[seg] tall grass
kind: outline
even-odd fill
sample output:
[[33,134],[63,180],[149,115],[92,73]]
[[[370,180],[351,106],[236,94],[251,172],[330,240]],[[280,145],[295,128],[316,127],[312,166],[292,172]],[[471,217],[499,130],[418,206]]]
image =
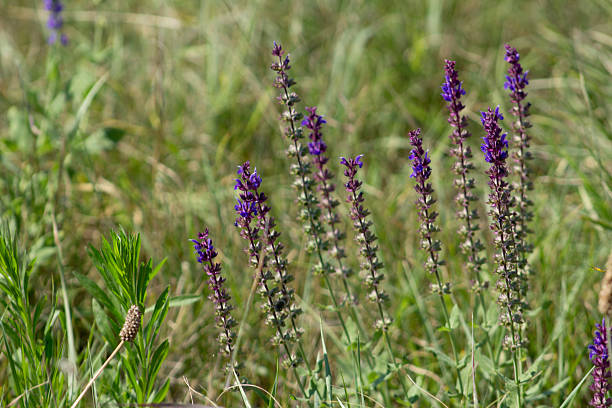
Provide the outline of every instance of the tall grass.
[[[595,309],[598,284],[612,237],[612,154],[610,88],[612,33],[607,25],[612,7],[605,0],[577,4],[561,2],[459,2],[341,1],[283,4],[264,0],[244,2],[154,2],[112,1],[66,3],[64,30],[70,40],[67,47],[47,47],[43,8],[38,2],[13,1],[0,3],[0,211],[8,227],[2,234],[3,280],[20,295],[3,295],[1,317],[0,392],[6,404],[16,397],[32,406],[59,406],[70,402],[114,348],[128,303],[118,300],[106,304],[85,288],[108,284],[87,247],[99,248],[117,225],[141,233],[142,259],[168,259],[148,289],[150,299],[159,299],[166,320],[142,343],[125,348],[94,386],[93,398],[130,402],[161,399],[167,386],[166,401],[215,401],[226,384],[225,357],[217,353],[214,310],[204,298],[206,280],[195,263],[188,239],[206,224],[214,238],[235,304],[241,311],[250,306],[252,284],[242,242],[233,228],[234,167],[249,158],[263,175],[295,282],[296,298],[304,310],[302,342],[315,373],[312,388],[331,391],[344,405],[373,405],[371,398],[389,405],[397,403],[398,375],[409,375],[415,382],[403,398],[419,406],[438,405],[423,389],[450,406],[464,401],[447,386],[457,380],[444,331],[444,317],[437,297],[428,293],[430,277],[425,274],[410,174],[408,130],[420,126],[431,156],[447,278],[455,283],[452,298],[462,308],[450,312],[450,328],[459,345],[462,384],[476,383],[480,407],[499,399],[511,385],[491,367],[507,368],[508,360],[492,361],[479,339],[500,337],[494,304],[479,320],[469,288],[469,276],[460,253],[450,168],[447,114],[439,94],[444,58],[455,58],[467,90],[465,114],[474,137],[467,142],[477,154],[480,134],[477,112],[492,104],[510,110],[504,84],[503,42],[510,42],[521,51],[521,63],[531,70],[529,93],[534,176],[531,269],[525,366],[527,406],[560,406],[572,395],[574,406],[584,406],[590,398],[586,385],[571,393],[590,369],[586,349],[599,316]],[[290,49],[298,91],[308,107],[317,104],[328,122],[325,133],[331,170],[338,175],[337,156],[366,153],[367,165],[362,174],[385,272],[385,286],[394,323],[388,335],[405,371],[397,373],[378,357],[384,345],[377,337],[362,339],[357,324],[347,328],[358,341],[346,344],[326,291],[309,272],[312,262],[297,216],[271,82],[269,48],[275,39]],[[237,333],[248,381],[272,392],[284,407],[292,404],[291,395],[301,395],[292,376],[282,371],[261,330],[258,314],[250,310]],[[479,158],[474,174],[487,260],[493,260],[492,237],[484,224],[485,166]],[[365,320],[373,321],[360,285],[352,286]],[[149,380],[122,368],[131,361],[145,372],[160,371]],[[153,368],[149,359],[155,349],[168,354],[163,365]],[[220,405],[240,404],[240,393],[226,392]],[[343,228],[348,229],[347,206],[340,205]],[[357,246],[347,240],[346,254],[357,254]],[[483,278],[494,282],[493,270],[484,267]],[[256,401],[255,391],[245,388],[249,400]],[[76,356],[70,356],[68,343],[73,340]]]

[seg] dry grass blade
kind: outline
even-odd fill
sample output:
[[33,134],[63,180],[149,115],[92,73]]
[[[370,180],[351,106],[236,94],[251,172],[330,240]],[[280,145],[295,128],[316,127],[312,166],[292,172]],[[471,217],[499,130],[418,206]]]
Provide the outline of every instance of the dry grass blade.
[[279,401],[269,392],[263,388],[259,386],[252,384],[238,384],[240,385],[235,385],[225,388],[223,392],[217,397],[217,401],[218,400],[227,392],[240,387],[244,388],[245,387],[258,389],[268,395],[275,403],[278,407],[283,408]]
[[6,408],[10,408],[12,406],[16,404],[29,392],[33,390],[48,384],[48,381],[46,381],[42,383],[35,386],[31,388],[25,392],[18,396],[9,403],[6,407]]

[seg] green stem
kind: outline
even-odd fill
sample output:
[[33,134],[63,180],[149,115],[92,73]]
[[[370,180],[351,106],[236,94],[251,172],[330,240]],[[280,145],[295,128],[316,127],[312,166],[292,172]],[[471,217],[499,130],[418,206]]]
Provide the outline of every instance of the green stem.
[[[295,363],[286,341],[285,336],[280,325],[280,321],[277,314],[273,300],[269,295],[270,291],[261,268],[259,269],[259,277],[261,284],[264,288],[266,296],[274,322],[275,328],[279,336],[279,339],[286,353],[302,394],[308,400],[308,395],[305,390],[302,380],[297,371]],[[251,248],[256,253],[256,247],[254,239],[253,232],[247,224],[247,234]],[[259,264],[259,255],[257,254],[257,259]],[[309,405],[313,405],[310,402],[309,400]]]
[[[448,310],[443,295],[443,287],[439,272],[438,264],[438,260],[434,251],[431,235],[433,232],[432,227],[432,223],[426,221],[427,229],[427,233],[426,237],[427,241],[428,253],[433,270],[437,281],[439,298],[444,316],[450,342],[455,362],[455,368],[462,398],[464,398],[464,391],[463,384],[459,367],[459,360],[455,342],[452,334]],[[425,203],[427,203],[427,198],[424,191],[426,191],[425,180],[423,179],[420,180],[422,195],[424,216],[423,217],[425,221],[430,219],[429,211]]]
[[[496,200],[498,204],[497,213],[497,227],[499,231],[500,243],[500,247],[502,255],[502,261],[503,273],[506,286],[506,297],[510,303],[511,295],[511,283],[508,276],[508,257],[506,251],[506,244],[503,221],[502,213],[502,209],[499,208],[499,204],[502,203],[498,184],[494,182],[495,191],[497,195]],[[517,359],[518,350],[520,349],[520,345],[516,344],[515,330],[513,314],[510,304],[507,303],[506,307],[508,312],[508,317],[510,321],[510,327],[512,339],[512,345],[515,350],[511,350],[513,361],[514,375],[515,383],[517,387],[517,398],[518,406],[522,408],[522,387],[520,383],[521,363],[520,359]],[[519,339],[520,337],[520,330],[519,332]],[[503,209],[507,211],[507,208]]]

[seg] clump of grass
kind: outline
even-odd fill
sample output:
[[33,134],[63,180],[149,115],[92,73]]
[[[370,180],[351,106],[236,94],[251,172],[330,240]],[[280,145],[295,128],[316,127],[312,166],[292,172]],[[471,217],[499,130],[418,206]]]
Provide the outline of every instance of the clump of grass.
[[59,366],[64,353],[62,343],[65,339],[65,332],[61,323],[62,316],[55,299],[42,299],[36,303],[32,301],[35,290],[40,289],[32,286],[32,274],[35,263],[28,259],[28,254],[19,248],[15,234],[4,224],[0,230],[0,305],[2,309],[2,315],[0,319],[0,329],[2,356],[5,366],[10,370],[8,380],[2,388],[2,394],[15,397],[7,404],[36,407],[48,407],[55,406],[67,397],[69,391],[66,386],[68,376],[75,375],[71,372],[63,373]]

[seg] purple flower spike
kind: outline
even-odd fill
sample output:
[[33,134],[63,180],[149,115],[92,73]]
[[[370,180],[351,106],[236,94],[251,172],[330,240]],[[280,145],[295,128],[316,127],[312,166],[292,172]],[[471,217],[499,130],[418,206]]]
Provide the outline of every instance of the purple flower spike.
[[347,279],[352,274],[352,270],[343,264],[345,263],[341,260],[346,257],[344,248],[341,242],[345,237],[345,234],[339,230],[337,226],[340,222],[340,218],[335,209],[340,203],[332,195],[335,190],[335,186],[333,182],[334,175],[329,169],[327,165],[329,159],[325,154],[327,150],[327,145],[323,140],[322,127],[326,122],[321,115],[317,114],[317,107],[305,107],[308,114],[300,124],[310,131],[309,136],[311,142],[307,144],[309,152],[316,168],[313,174],[319,194],[318,205],[320,209],[320,220],[329,226],[329,247],[327,248],[330,254],[336,261],[337,265],[335,269],[336,274],[342,277],[347,298],[354,302],[355,300],[351,292]]
[[[321,137],[321,125],[325,122],[320,115],[316,115],[316,107],[308,108],[309,116],[302,122],[303,115],[296,108],[296,104],[301,101],[299,97],[293,90],[293,86],[297,83],[287,74],[291,67],[288,54],[283,60],[284,53],[280,45],[275,43],[273,54],[278,59],[271,64],[271,68],[276,74],[273,85],[280,90],[277,99],[284,108],[280,118],[286,125],[283,133],[291,143],[287,151],[287,156],[295,161],[292,165],[291,171],[295,178],[294,187],[299,195],[297,200],[302,207],[300,217],[306,226],[305,230],[309,236],[308,248],[309,252],[316,252],[320,262],[314,267],[315,273],[328,274],[332,269],[328,262],[323,258],[323,251],[330,246],[326,237],[324,225],[320,222],[321,212],[321,206],[314,191],[317,176],[312,176],[312,166],[308,161],[307,152],[317,157],[318,165],[323,165],[327,160],[324,155],[327,147]],[[311,134],[311,141],[307,147],[303,145],[304,133],[302,126],[310,126]]]
[[505,61],[511,64],[506,77],[506,81],[504,84],[504,89],[511,91],[513,102],[521,102],[527,95],[524,91],[525,88],[529,83],[527,78],[529,71],[523,72],[523,68],[519,62],[520,56],[516,49],[505,43]]
[[506,137],[498,123],[503,118],[498,107],[494,110],[490,108],[482,113],[482,123],[486,132],[481,149],[485,156],[485,160],[491,164],[486,173],[489,177],[488,185],[490,189],[488,202],[490,207],[489,214],[491,218],[491,229],[495,234],[495,243],[498,250],[496,271],[499,277],[497,285],[499,291],[498,302],[500,309],[500,321],[510,328],[511,336],[507,337],[504,342],[505,346],[515,350],[520,347],[524,346],[521,333],[523,322],[523,310],[525,306],[521,294],[521,282],[518,275],[516,249],[514,238],[511,208],[514,204],[511,195],[511,187],[506,180],[508,173],[506,165],[508,144]]
[[467,92],[462,88],[462,82],[459,81],[457,72],[455,69],[455,61],[446,60],[445,73],[445,82],[441,87],[442,91],[441,95],[445,101],[457,104],[462,96]]
[[497,106],[493,112],[490,107],[487,111],[481,112],[481,121],[485,130],[487,135],[483,137],[483,143],[481,146],[481,150],[485,155],[485,160],[489,163],[496,165],[499,169],[503,168],[506,172],[504,178],[507,174],[505,167],[505,161],[508,155],[508,147],[507,134],[502,132],[502,131],[498,124],[498,121],[503,120],[503,116],[499,112],[499,106]]
[[429,165],[431,161],[428,156],[428,152],[423,150],[422,144],[422,140],[420,136],[420,129],[417,129],[409,133],[410,144],[414,147],[409,158],[413,162],[411,178],[417,178],[417,182],[423,181],[426,182],[429,178],[431,174],[431,169]]
[[450,138],[455,147],[450,148],[450,153],[456,160],[453,166],[453,171],[456,175],[454,182],[457,192],[455,200],[459,208],[457,212],[458,218],[463,220],[463,225],[459,228],[458,232],[463,241],[460,245],[461,251],[467,258],[467,265],[474,277],[472,289],[478,292],[488,287],[488,282],[483,280],[481,274],[481,268],[485,260],[479,253],[485,248],[475,233],[479,230],[478,211],[470,203],[477,200],[477,196],[472,193],[475,185],[474,179],[469,176],[469,172],[475,168],[472,162],[472,149],[465,141],[472,135],[467,129],[468,123],[466,118],[460,113],[465,107],[460,98],[467,93],[462,87],[462,83],[459,79],[455,61],[446,60],[444,69],[445,73],[445,81],[442,87],[442,97],[447,103],[449,114],[448,122],[453,129]]
[[609,379],[612,375],[610,369],[610,363],[608,353],[608,336],[607,329],[604,318],[601,324],[596,324],[596,329],[593,344],[588,346],[589,354],[589,358],[592,362],[594,366],[592,373],[593,383],[589,388],[593,393],[593,397],[588,405],[598,408],[607,408],[612,406],[612,398],[607,398],[607,394],[610,389]]
[[383,289],[381,283],[385,275],[380,271],[383,267],[383,263],[378,257],[378,247],[375,243],[377,237],[371,230],[372,222],[367,218],[371,212],[363,204],[365,200],[363,192],[361,190],[362,182],[356,178],[358,171],[363,165],[362,159],[363,155],[359,155],[354,158],[341,157],[340,163],[345,166],[344,174],[348,181],[343,185],[348,193],[346,201],[351,205],[350,214],[354,229],[357,235],[355,239],[359,243],[362,260],[360,274],[368,292],[368,299],[378,304],[379,319],[375,323],[375,327],[387,332],[393,320],[383,310],[382,305],[388,301],[388,296]]
[[63,9],[63,5],[60,0],[43,0],[44,9],[49,12],[47,23],[47,27],[51,30],[48,39],[48,44],[54,44],[57,40],[59,38],[61,44],[65,46],[68,42],[66,35],[60,32],[63,25],[63,19],[61,13]]
[[534,204],[528,197],[528,191],[533,189],[528,163],[532,158],[529,148],[530,137],[526,132],[531,126],[528,120],[530,104],[524,101],[527,95],[525,89],[528,84],[528,71],[524,71],[519,61],[520,57],[516,49],[506,43],[505,48],[505,59],[509,66],[504,87],[508,90],[512,107],[511,113],[517,119],[512,123],[513,141],[516,147],[512,153],[512,158],[515,164],[512,171],[519,177],[513,184],[515,192],[516,208],[514,235],[517,248],[519,273],[522,281],[523,296],[526,296],[527,278],[531,271],[526,256],[532,251],[532,247],[527,241],[528,234],[532,232],[527,226],[533,217],[530,207]]
[[[248,161],[237,168],[239,177],[236,181],[234,189],[239,191],[238,203],[235,208],[239,215],[234,225],[239,226],[241,237],[249,243],[245,251],[249,256],[250,265],[258,271],[256,276],[259,286],[259,291],[263,297],[263,309],[267,323],[275,328],[276,333],[272,340],[276,344],[281,346],[287,357],[284,363],[294,367],[303,361],[303,356],[299,357],[291,353],[289,345],[300,338],[302,331],[297,325],[296,318],[303,311],[294,303],[294,290],[288,286],[293,279],[287,272],[287,261],[283,255],[283,246],[279,239],[280,233],[276,231],[274,218],[269,215],[271,207],[266,204],[268,198],[260,189],[262,179],[258,174],[256,169],[252,170]],[[290,329],[286,328],[286,321],[290,321]]]
[[209,232],[207,228],[204,232],[199,233],[197,239],[191,239],[197,256],[197,261],[202,265],[205,272],[208,277],[208,285],[211,292],[209,298],[214,304],[216,312],[216,324],[222,330],[218,338],[222,351],[229,356],[232,354],[234,347],[235,334],[232,327],[236,326],[236,322],[231,315],[232,305],[229,303],[231,298],[224,285],[225,279],[221,275],[221,264],[213,262],[217,255],[217,253],[209,236]]
[[431,161],[428,156],[428,152],[423,149],[421,133],[420,128],[409,132],[409,137],[410,143],[413,147],[410,157],[412,161],[412,173],[410,177],[415,178],[416,183],[414,188],[417,194],[416,204],[420,221],[421,245],[428,255],[425,265],[426,270],[436,276],[436,283],[432,285],[433,292],[441,295],[450,293],[450,283],[443,283],[439,267],[445,263],[440,258],[439,253],[441,249],[441,244],[439,240],[435,239],[435,234],[439,229],[435,223],[438,214],[433,210],[433,206],[436,201],[433,195],[434,191],[432,185],[429,181],[432,171],[430,165]]
[[[322,116],[316,114],[317,107],[306,107],[306,110],[309,114],[300,124],[311,131],[310,136],[311,142],[308,143],[309,153],[315,156],[320,156],[326,152],[327,147],[325,143],[322,139],[321,129],[323,124],[327,123]],[[323,161],[322,166],[327,162],[327,158],[323,158],[319,161]]]

